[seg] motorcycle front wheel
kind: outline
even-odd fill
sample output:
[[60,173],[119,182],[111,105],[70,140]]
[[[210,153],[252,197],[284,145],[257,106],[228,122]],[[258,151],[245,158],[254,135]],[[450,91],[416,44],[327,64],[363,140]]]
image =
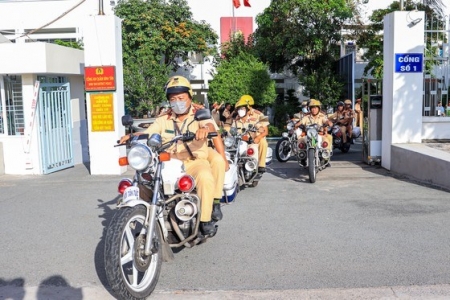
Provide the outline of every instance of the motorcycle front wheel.
[[151,246],[155,252],[147,257],[144,253],[144,248],[146,237],[146,230],[144,226],[147,211],[144,206],[139,205],[131,208],[123,208],[117,211],[112,220],[107,230],[105,242],[105,250],[104,254],[105,264],[106,276],[111,288],[119,299],[145,299],[152,293],[155,288],[158,281],[162,264],[162,249],[161,245],[162,239],[159,224],[156,224],[154,237]]
[[350,149],[350,144],[346,145],[344,143],[341,147],[341,151],[344,153],[348,153]]
[[288,161],[290,157],[291,147],[290,143],[288,139],[289,138],[282,138],[277,142],[275,150],[276,157],[279,162],[283,162],[283,163]]
[[309,179],[311,183],[314,183],[316,180],[316,169],[315,164],[316,166],[315,159],[315,149],[312,148],[308,150],[308,165]]

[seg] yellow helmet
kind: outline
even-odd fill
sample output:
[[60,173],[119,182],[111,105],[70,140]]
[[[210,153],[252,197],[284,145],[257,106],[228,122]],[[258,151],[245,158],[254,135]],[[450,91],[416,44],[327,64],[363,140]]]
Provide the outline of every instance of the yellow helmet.
[[248,95],[243,95],[235,105],[235,108],[237,108],[241,106],[250,106],[254,105],[254,100],[252,96]]
[[319,107],[321,106],[321,102],[318,100],[314,99],[310,99],[309,106],[310,107],[316,106]]
[[172,77],[168,80],[168,81],[165,86],[165,93],[168,100],[170,94],[180,93],[187,92],[192,100],[193,96],[193,93],[191,85],[189,81],[189,80],[182,76],[177,75]]
[[346,104],[352,104],[352,101],[348,99],[344,101],[344,104],[348,105]]

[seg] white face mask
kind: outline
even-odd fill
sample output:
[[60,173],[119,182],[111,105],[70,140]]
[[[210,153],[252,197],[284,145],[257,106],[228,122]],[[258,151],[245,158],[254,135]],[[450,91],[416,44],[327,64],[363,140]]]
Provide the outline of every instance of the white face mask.
[[239,117],[244,117],[246,114],[246,109],[239,109],[238,112]]
[[186,101],[174,101],[170,103],[172,109],[175,114],[184,114],[187,110]]
[[308,113],[308,108],[307,107],[303,107],[302,110],[303,113]]

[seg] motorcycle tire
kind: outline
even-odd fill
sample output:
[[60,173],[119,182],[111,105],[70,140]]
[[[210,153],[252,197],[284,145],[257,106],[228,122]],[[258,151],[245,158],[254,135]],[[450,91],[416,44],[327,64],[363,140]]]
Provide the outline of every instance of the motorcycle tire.
[[[144,235],[139,235],[146,230],[143,230],[147,211],[144,206],[140,205],[130,208],[123,208],[118,210],[111,221],[108,227],[105,240],[105,249],[104,253],[106,277],[111,288],[118,299],[145,299],[152,293],[155,288],[159,278],[162,264],[162,242],[161,231],[158,223],[156,223],[153,247],[156,248],[156,252],[150,256],[146,256],[142,253],[139,254],[140,250],[144,251],[145,240]],[[137,278],[137,282],[133,282],[133,277]]]
[[290,149],[288,154],[285,153],[285,148],[286,146],[290,147],[288,138],[283,138],[279,140],[276,145],[275,150],[276,157],[278,161],[283,163],[288,161],[290,157],[289,152],[290,154]]
[[350,145],[349,143],[347,147],[344,143],[341,148],[340,147],[341,152],[346,153],[348,153],[350,149]]
[[315,159],[315,149],[309,149],[308,152],[308,165],[309,179],[311,183],[314,183],[316,180],[316,169],[315,164],[316,166]]

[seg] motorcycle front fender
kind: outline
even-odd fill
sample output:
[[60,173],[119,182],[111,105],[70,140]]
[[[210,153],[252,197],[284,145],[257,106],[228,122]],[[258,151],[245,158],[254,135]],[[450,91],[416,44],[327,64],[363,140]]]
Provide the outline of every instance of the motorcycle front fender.
[[147,211],[150,207],[150,203],[147,202],[143,200],[139,199],[137,200],[132,200],[128,201],[125,203],[121,203],[117,205],[117,208],[130,207],[134,207],[138,205],[144,205],[147,209]]

